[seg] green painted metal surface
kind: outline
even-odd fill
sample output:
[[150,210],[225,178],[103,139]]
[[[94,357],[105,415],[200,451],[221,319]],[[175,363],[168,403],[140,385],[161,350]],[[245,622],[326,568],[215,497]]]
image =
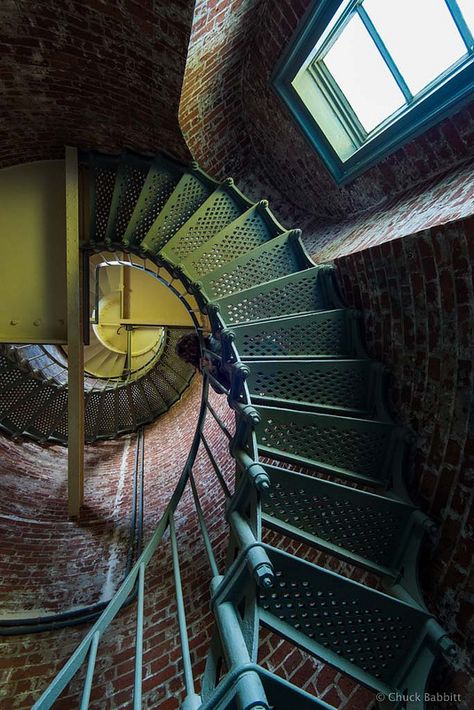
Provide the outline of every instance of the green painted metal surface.
[[417,606],[408,604],[334,573],[316,566],[269,546],[264,546],[274,567],[277,583],[272,590],[259,590],[260,617],[263,624],[307,651],[372,689],[387,695],[405,689],[408,681],[410,689],[423,693],[427,671],[433,660],[433,651],[445,634],[432,616]]
[[228,295],[251,287],[258,283],[263,283],[296,271],[303,265],[303,256],[294,232],[287,232],[243,255],[223,266],[205,275],[201,280],[202,290],[209,300],[214,301]]
[[131,153],[124,153],[121,158],[116,177],[105,235],[105,243],[115,243],[121,241],[149,171],[151,159]]
[[176,265],[181,265],[184,260],[198,248],[204,244],[214,235],[230,224],[239,216],[243,208],[239,194],[232,185],[222,185],[217,188],[208,198],[176,232],[169,240],[162,250],[163,257],[168,261]]
[[268,404],[272,406],[282,406],[287,408],[309,410],[371,418],[385,414],[382,395],[382,368],[372,361],[360,359],[344,360],[320,360],[308,359],[302,361],[251,360],[250,371],[247,381],[252,400],[256,403]]
[[312,268],[273,280],[233,294],[216,301],[225,323],[232,324],[269,319],[281,316],[299,314],[336,307],[324,283],[328,268],[316,266]]
[[388,585],[400,584],[414,599],[421,600],[422,596],[418,581],[417,565],[421,542],[430,525],[429,519],[412,505],[396,499],[374,494],[275,466],[264,465],[270,480],[270,488],[263,495],[263,521],[265,525],[290,537],[301,540],[317,548],[351,563],[359,565],[387,578]]
[[[171,526],[177,607],[186,687],[183,710],[329,708],[326,704],[256,665],[260,624],[378,692],[422,692],[435,655],[450,647],[436,621],[426,611],[418,583],[418,552],[429,522],[409,501],[402,479],[407,433],[395,426],[386,410],[381,367],[369,360],[361,344],[358,316],[341,305],[332,268],[312,264],[296,231],[286,232],[263,202],[253,206],[229,181],[219,185],[194,165],[189,169],[163,154],[154,158],[127,153],[122,156],[82,156],[89,172],[90,226],[87,244],[99,248],[104,243],[143,254],[169,271],[175,277],[209,314],[214,332],[221,339],[220,353],[207,350],[231,380],[225,384],[205,369],[199,421],[184,469],[165,513],[143,553],[104,612],[35,706],[35,710],[47,710],[83,664],[87,664],[84,707],[91,692],[101,637],[136,586],[138,593],[134,706],[141,704],[141,647],[146,566],[157,550],[167,526]],[[61,361],[46,365],[52,353],[15,349],[0,352],[0,425],[8,432],[65,441],[67,393],[62,387]],[[170,331],[159,365],[134,382],[92,385],[86,393],[86,426],[91,440],[135,429],[175,402],[192,375],[173,351],[181,330]],[[186,625],[186,600],[181,587],[179,549],[171,517],[189,484],[210,568],[210,589],[215,622],[199,697],[197,693]],[[201,442],[222,490],[229,526],[227,561],[223,567],[217,562],[193,477],[193,464]],[[293,538],[377,575],[402,601],[318,567],[260,542],[262,522],[284,539]],[[235,487],[228,484],[203,428],[206,415],[215,420],[236,463]],[[235,428],[225,423],[208,397],[209,380],[227,399],[235,414]],[[307,469],[307,474],[260,462],[258,454]],[[317,478],[321,475],[351,482],[347,485]],[[388,491],[383,495],[366,492],[367,486]],[[40,378],[48,370],[52,381]],[[413,710],[424,704],[408,703]]]
[[401,474],[400,468],[404,446],[402,431],[392,423],[285,409],[273,407],[254,406],[260,418],[255,428],[260,451],[266,455],[312,468],[346,478],[377,486],[390,487],[394,477],[398,479]]
[[213,186],[200,175],[196,175],[192,173],[186,173],[181,178],[176,187],[152,225],[141,243],[141,248],[150,254],[158,254],[165,246],[169,240],[203,203],[213,191]]
[[139,245],[142,241],[157,218],[176,187],[183,173],[183,167],[161,155],[153,161],[135,205],[132,214],[124,232],[122,240],[125,246]]
[[110,214],[118,168],[119,156],[110,156],[96,153],[92,153],[85,157],[89,167],[88,175],[89,183],[89,205],[90,209],[89,218],[90,222],[87,242],[92,246],[105,241]]
[[359,351],[353,315],[346,308],[337,310],[320,312],[308,315],[284,317],[248,325],[233,326],[232,330],[235,335],[235,341],[240,355],[246,360],[265,358],[347,358],[357,355]]
[[198,280],[208,273],[217,269],[267,242],[285,231],[273,217],[266,203],[262,202],[252,206],[241,215],[198,248],[193,251],[181,264],[191,280]]

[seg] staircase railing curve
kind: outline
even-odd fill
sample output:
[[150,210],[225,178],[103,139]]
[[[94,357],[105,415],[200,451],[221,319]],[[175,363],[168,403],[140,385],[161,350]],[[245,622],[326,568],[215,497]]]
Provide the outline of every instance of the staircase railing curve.
[[[124,377],[96,377],[85,372],[84,382],[85,400],[85,436],[88,443],[133,432],[140,426],[149,423],[168,410],[180,397],[189,384],[194,372],[193,368],[179,359],[173,349],[181,334],[202,326],[194,298],[179,279],[165,271],[163,267],[142,259],[129,252],[124,254],[122,250],[114,254],[114,263],[121,264],[146,273],[169,289],[187,310],[193,326],[164,326],[164,335],[159,350],[148,364]],[[15,438],[28,437],[41,442],[67,444],[67,388],[68,376],[66,355],[60,356],[56,346],[30,345],[3,345],[0,350],[0,428]],[[39,405],[27,414],[23,405],[25,395],[31,408],[36,399]],[[17,375],[22,372],[24,376],[11,383],[8,374],[14,370]],[[104,250],[98,250],[99,255],[105,262],[108,257]],[[49,417],[45,413],[45,399],[50,407]],[[93,254],[96,250],[85,250]]]
[[[228,180],[219,185],[194,165],[186,167],[162,153],[154,158],[126,153],[121,156],[90,156],[92,206],[90,238],[85,248],[128,250],[161,265],[183,284],[209,318],[212,335],[221,347],[211,346],[201,325],[198,329],[204,365],[202,396],[197,426],[186,463],[164,515],[124,583],[53,682],[34,705],[34,710],[48,709],[82,665],[86,663],[81,708],[88,708],[100,640],[136,583],[137,593],[133,703],[135,710],[142,706],[143,611],[146,568],[169,529],[185,694],[181,707],[187,710],[258,710],[331,707],[256,664],[261,625],[377,693],[380,708],[424,708],[424,690],[432,663],[440,652],[452,653],[453,645],[425,606],[417,575],[420,546],[431,521],[411,503],[402,478],[408,435],[393,423],[384,405],[381,368],[370,361],[361,343],[357,315],[344,308],[336,291],[331,267],[315,265],[304,250],[298,230],[285,231],[263,201],[254,205]],[[174,514],[187,486],[190,491],[210,570],[210,590],[214,629],[198,694],[192,665]],[[199,450],[207,457],[225,498],[229,540],[225,569],[221,573],[192,471]],[[379,576],[386,591],[379,591],[262,542],[262,525],[276,531],[285,539],[296,540]],[[207,417],[215,421],[235,465],[234,483],[229,483],[203,427]],[[232,431],[209,397],[209,386],[226,396],[235,421]],[[294,472],[286,464],[309,472]]]

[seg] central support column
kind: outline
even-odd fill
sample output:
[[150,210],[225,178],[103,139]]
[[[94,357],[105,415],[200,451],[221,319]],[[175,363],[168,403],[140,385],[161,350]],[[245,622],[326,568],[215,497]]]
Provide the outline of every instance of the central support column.
[[77,149],[66,147],[66,252],[67,276],[67,316],[68,360],[68,512],[70,517],[80,518],[80,507],[83,502],[84,476],[84,373],[82,333],[81,262],[79,245],[79,186]]

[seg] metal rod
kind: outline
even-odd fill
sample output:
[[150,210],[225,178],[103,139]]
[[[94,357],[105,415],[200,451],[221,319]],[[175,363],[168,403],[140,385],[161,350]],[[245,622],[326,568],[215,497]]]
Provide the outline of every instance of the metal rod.
[[392,75],[404,97],[408,103],[413,97],[413,96],[403,76],[397,66],[386,46],[374,25],[370,17],[364,7],[361,4],[357,6],[356,10],[365,27],[372,38],[379,51],[381,56]]
[[226,496],[229,498],[231,497],[231,493],[216,461],[212,453],[205,437],[203,433],[201,433],[201,440],[213,467],[217,477]]
[[194,685],[188,638],[181,580],[174,518],[174,514],[171,514],[169,520],[173,565],[177,607],[178,620],[181,644],[185,687],[186,691],[186,695],[195,695]]
[[126,570],[130,570],[132,566],[135,549],[134,546],[136,531],[137,509],[137,483],[139,463],[139,452],[140,446],[141,430],[139,430],[137,436],[135,456],[132,497],[132,512],[130,525],[129,542]]
[[207,400],[206,404],[208,409],[222,430],[229,439],[230,441],[233,437],[233,436],[222,421],[221,419],[210,404],[208,400]]
[[143,427],[141,430],[141,452],[140,475],[140,487],[138,511],[138,522],[136,539],[137,541],[137,554],[141,553],[141,544],[143,532],[144,497],[144,464],[145,442],[145,433]]
[[210,369],[205,369],[207,375],[209,379],[213,384],[213,385],[218,387],[222,394],[229,394],[230,390],[225,387],[209,370]]
[[201,531],[209,563],[213,577],[218,576],[219,572],[208,533],[199,499],[192,472],[191,470],[190,475],[190,481],[195,505],[198,517],[199,524]]
[[134,710],[141,710],[142,706],[142,676],[143,654],[143,629],[144,607],[144,590],[145,568],[145,563],[143,562],[139,565],[138,584],[137,617],[136,629],[135,652],[135,666],[134,689]]
[[89,652],[88,663],[87,669],[81,701],[80,710],[88,710],[89,702],[95,666],[98,645],[100,638],[100,632],[96,631],[93,636]]

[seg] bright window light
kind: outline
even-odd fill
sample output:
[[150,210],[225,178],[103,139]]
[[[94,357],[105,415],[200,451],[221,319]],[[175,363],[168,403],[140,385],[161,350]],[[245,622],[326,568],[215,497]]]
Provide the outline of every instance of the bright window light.
[[[372,39],[358,16],[354,15],[345,27],[341,34],[325,56],[323,60],[346,97],[366,131],[370,131],[378,125],[388,116],[404,104],[405,100],[403,95]],[[378,88],[376,92],[372,91],[375,84]]]
[[292,46],[282,60],[274,78],[274,86],[338,182],[343,182],[359,174],[416,135],[474,100],[474,0],[319,0],[307,17]]
[[[365,0],[364,7],[413,95],[419,92],[466,53],[466,47],[444,0],[398,0],[392,3],[385,0]],[[469,1],[474,5],[474,0]]]

